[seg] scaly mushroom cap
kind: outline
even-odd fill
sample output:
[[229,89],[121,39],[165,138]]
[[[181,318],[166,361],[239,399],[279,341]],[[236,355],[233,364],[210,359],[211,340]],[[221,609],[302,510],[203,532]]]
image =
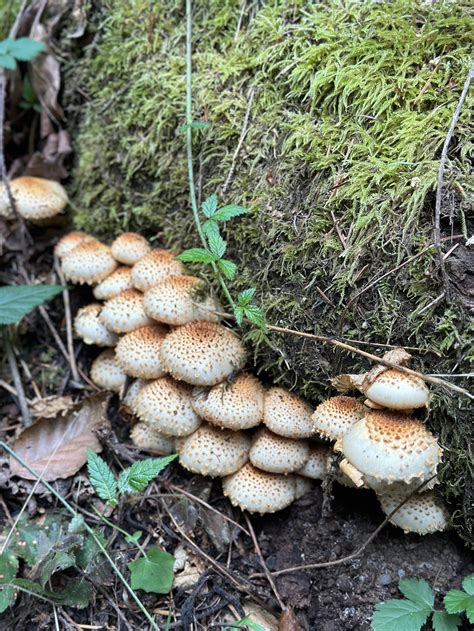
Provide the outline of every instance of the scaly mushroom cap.
[[146,316],[143,306],[143,295],[138,291],[134,289],[128,289],[107,301],[104,305],[101,314],[100,319],[108,329],[117,333],[127,333],[144,326],[148,326],[153,324],[151,320]]
[[93,290],[94,297],[99,300],[108,300],[116,296],[120,293],[128,289],[132,289],[131,278],[131,268],[124,266],[117,269],[96,286]]
[[137,413],[136,402],[136,398],[140,389],[149,382],[143,379],[135,379],[130,385],[127,390],[122,400],[122,405],[128,413],[136,415]]
[[363,404],[353,397],[343,396],[336,396],[323,401],[316,409],[312,416],[314,431],[323,437],[332,440],[340,439],[353,424],[362,418],[366,409]]
[[[194,320],[202,320],[217,321],[217,317],[207,308],[216,309],[217,305],[210,298],[206,301],[201,301],[195,296],[195,292],[203,282],[195,277],[183,275],[176,276],[168,276],[147,291],[144,296],[144,304],[147,315],[155,320],[172,325],[183,325]],[[202,304],[205,308],[200,308],[197,303]]]
[[97,241],[94,237],[84,232],[80,231],[71,231],[60,239],[56,245],[54,249],[54,254],[60,259],[61,259],[72,251],[76,247],[82,243],[87,242]]
[[129,232],[125,232],[118,236],[113,242],[111,246],[111,250],[114,257],[117,261],[126,265],[132,266],[151,251],[151,247],[146,239],[140,234]]
[[435,438],[420,421],[401,414],[373,410],[367,412],[364,418],[351,426],[342,439],[342,451],[348,462],[362,474],[364,482],[371,488],[380,488],[381,484],[400,482],[407,484],[424,481],[435,474],[442,455],[442,451]]
[[91,285],[101,282],[116,269],[117,263],[111,254],[110,248],[96,240],[84,242],[78,245],[66,255],[62,258],[62,269],[65,277],[72,282],[82,284],[87,284]]
[[132,283],[135,288],[145,292],[157,284],[167,276],[184,274],[184,267],[182,263],[176,259],[176,255],[168,250],[160,249],[150,251],[133,266],[132,273]]
[[241,368],[245,362],[246,352],[240,341],[232,331],[218,324],[205,321],[197,321],[179,327],[171,332],[166,338],[162,346],[160,356],[163,368],[176,379],[181,380],[193,385],[204,386],[212,386],[223,381],[233,373]]
[[286,474],[298,471],[304,464],[308,458],[310,453],[309,445],[307,441],[282,437],[275,434],[266,429],[262,429],[254,437],[250,451],[249,458],[251,463],[256,467],[264,471],[272,473],[279,473]]
[[139,391],[135,399],[135,404],[137,416],[148,424],[157,432],[170,436],[186,436],[197,430],[202,421],[194,411],[191,405],[191,392],[188,386],[178,383],[169,377],[162,377],[143,386]]
[[201,388],[194,388],[192,396],[192,404],[197,414],[214,425],[236,431],[251,428],[260,424],[263,419],[264,399],[264,390],[259,380],[249,373],[240,373],[232,383],[218,384],[209,390]]
[[123,336],[119,341],[115,349],[118,364],[127,375],[144,379],[157,379],[165,374],[161,366],[159,355],[162,343],[168,331],[162,325],[153,325],[139,328]]
[[428,406],[429,395],[429,391],[425,383],[421,378],[407,374],[395,369],[388,369],[377,376],[371,384],[364,388],[364,393],[370,400],[379,405],[388,408],[396,410],[414,409]]
[[224,495],[228,497],[232,504],[250,512],[267,513],[273,513],[290,505],[296,497],[296,483],[295,476],[270,473],[262,471],[248,463],[235,473],[224,478],[222,483]]
[[[35,221],[53,217],[63,211],[68,201],[67,193],[61,184],[55,181],[42,178],[27,176],[21,176],[10,181],[10,188],[12,196],[15,201],[18,212],[24,219]],[[14,215],[10,207],[6,188],[4,184],[0,184],[0,216],[4,216],[11,219]]]
[[229,475],[237,471],[247,463],[251,440],[244,432],[236,432],[229,430],[222,430],[207,424],[203,424],[192,434],[180,442],[178,449],[180,464],[186,469],[192,472],[213,477],[220,477]]
[[324,480],[327,476],[328,456],[331,452],[330,448],[325,445],[312,445],[310,449],[308,458],[302,467],[297,471],[298,475],[317,480]]
[[313,410],[309,404],[299,397],[283,388],[277,387],[273,387],[268,390],[265,395],[264,406],[264,417],[263,422],[271,431],[281,436],[292,438],[304,438],[312,436],[313,432],[313,423],[311,418]]
[[299,499],[312,490],[314,483],[312,479],[299,475],[295,475],[295,499]]
[[133,428],[131,432],[130,437],[135,446],[142,450],[158,455],[169,455],[175,452],[175,442],[173,437],[163,435],[153,430],[150,426],[143,422],[138,422]]
[[[447,529],[447,512],[435,492],[431,491],[421,493],[416,494],[409,498],[405,504],[390,518],[390,523],[403,529],[405,533],[412,532],[423,535]],[[387,516],[401,503],[406,496],[402,493],[398,492],[388,492],[378,496],[383,511]]]
[[96,358],[92,364],[90,372],[91,379],[95,385],[105,390],[109,390],[120,394],[126,383],[126,375],[119,366],[116,360],[114,349],[107,349]]
[[117,343],[118,339],[117,335],[106,328],[99,318],[103,305],[98,303],[92,303],[82,308],[78,311],[74,321],[74,328],[77,335],[87,344],[93,344],[99,346],[107,346],[114,347]]

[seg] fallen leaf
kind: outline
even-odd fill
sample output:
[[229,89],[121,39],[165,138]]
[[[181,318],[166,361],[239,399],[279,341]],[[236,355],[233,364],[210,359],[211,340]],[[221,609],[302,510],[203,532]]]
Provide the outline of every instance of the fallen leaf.
[[[101,394],[85,399],[76,405],[64,416],[58,416],[54,420],[42,419],[23,431],[13,445],[15,452],[32,468],[37,472],[42,474],[44,480],[49,481],[70,477],[76,473],[87,461],[87,449],[91,448],[95,452],[100,452],[102,448],[95,432],[102,426],[108,423],[106,412],[109,395]],[[10,467],[12,475],[32,480],[36,477],[12,458],[10,458]]]
[[265,631],[279,631],[279,625],[277,620],[275,616],[258,605],[257,605],[252,602],[248,602],[243,605],[245,614],[249,616],[255,624],[256,623],[262,626]]
[[278,631],[301,631],[301,627],[298,622],[296,617],[292,609],[288,608],[282,613],[280,617]]
[[59,415],[63,416],[72,408],[74,404],[72,396],[57,396],[53,395],[45,398],[34,400],[30,405],[30,410],[34,418],[52,419]]
[[174,568],[175,575],[174,576],[173,587],[176,588],[190,589],[197,583],[199,579],[206,570],[206,566],[200,558],[190,553],[182,546],[178,546],[174,552],[173,555],[175,559]]

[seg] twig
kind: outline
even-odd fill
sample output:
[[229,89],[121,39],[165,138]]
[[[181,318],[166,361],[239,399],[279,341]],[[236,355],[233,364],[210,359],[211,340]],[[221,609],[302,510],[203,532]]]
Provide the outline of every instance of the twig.
[[9,330],[5,329],[3,333],[4,345],[5,350],[9,364],[10,370],[16,391],[24,427],[29,427],[32,423],[32,417],[28,405],[20,374],[10,338]]
[[81,382],[77,365],[76,360],[73,337],[72,326],[72,319],[71,312],[69,291],[66,284],[65,279],[59,264],[55,256],[55,268],[61,283],[65,288],[62,293],[65,311],[66,325],[66,333],[68,353],[68,360],[70,365],[73,378],[77,383]]
[[17,13],[15,20],[10,30],[9,35],[10,38],[15,39],[19,29],[22,17],[26,7],[28,0],[22,0],[22,3],[18,12]]
[[445,267],[445,263],[441,246],[441,227],[440,229],[441,216],[443,181],[449,145],[451,141],[457,123],[471,82],[474,76],[474,62],[468,74],[464,84],[463,89],[456,108],[442,149],[438,171],[435,210],[434,241],[437,250],[442,279],[445,292],[445,299],[449,304],[451,292],[450,282]]

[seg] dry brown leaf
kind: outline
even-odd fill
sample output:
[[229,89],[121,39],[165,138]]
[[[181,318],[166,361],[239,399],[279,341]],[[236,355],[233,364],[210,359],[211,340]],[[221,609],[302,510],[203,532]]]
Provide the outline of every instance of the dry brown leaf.
[[[47,464],[47,467],[43,474],[43,480],[52,481],[72,476],[87,462],[86,450],[89,448],[96,452],[100,452],[102,448],[95,432],[102,426],[108,423],[106,412],[109,396],[105,394],[99,394],[83,400],[72,408],[66,416],[59,416],[53,420],[47,419],[41,420],[23,431],[13,445],[15,452],[31,467],[38,473],[42,473]],[[31,480],[36,477],[10,457],[11,474]]]
[[301,631],[301,627],[298,622],[296,617],[292,609],[289,608],[282,612],[279,623],[278,631]]
[[30,410],[34,418],[39,418],[50,419],[59,415],[63,415],[73,407],[74,403],[72,396],[57,396],[53,395],[45,398],[34,400],[30,405]]

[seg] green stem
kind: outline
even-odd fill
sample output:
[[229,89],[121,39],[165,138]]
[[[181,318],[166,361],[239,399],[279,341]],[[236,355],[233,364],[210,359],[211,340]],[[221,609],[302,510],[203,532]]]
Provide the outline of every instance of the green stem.
[[[186,134],[188,175],[190,191],[191,204],[195,223],[201,241],[206,251],[208,247],[201,223],[199,215],[195,185],[193,163],[192,140],[192,124],[193,120],[192,111],[192,0],[186,0],[186,105]],[[235,309],[235,303],[215,262],[211,263],[215,275],[219,282],[227,300],[234,311]]]
[[[95,534],[93,529],[84,521],[84,527],[88,533],[92,538],[113,569],[139,608],[147,619],[151,626],[155,631],[159,631],[159,627],[129,584],[128,582],[106,550],[99,538]],[[40,475],[25,462],[18,454],[2,441],[0,441],[0,448],[4,449],[8,454],[26,469],[49,490],[66,509],[71,514],[75,517],[79,515],[75,510],[72,505],[67,502],[49,483],[42,479]]]
[[[130,537],[132,535],[117,525],[107,519],[100,511],[93,507],[93,510],[104,523],[122,534],[126,537]],[[138,541],[134,540],[134,542],[138,548],[145,558],[149,558],[145,550]]]

